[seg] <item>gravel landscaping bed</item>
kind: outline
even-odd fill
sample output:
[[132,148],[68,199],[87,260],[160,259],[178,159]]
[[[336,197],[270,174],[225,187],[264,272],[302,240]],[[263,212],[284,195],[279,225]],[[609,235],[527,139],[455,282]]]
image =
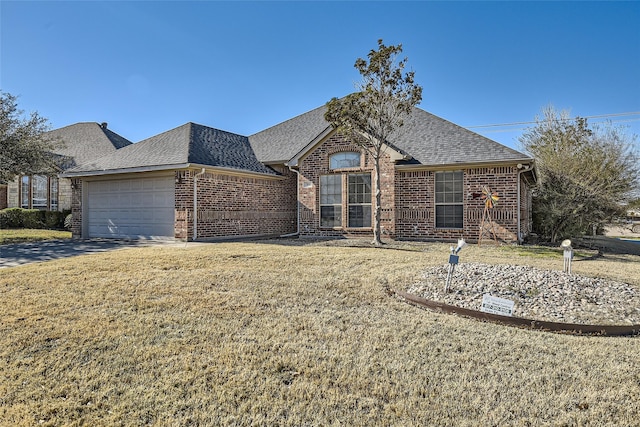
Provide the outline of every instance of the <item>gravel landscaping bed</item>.
[[480,310],[483,295],[487,294],[515,301],[513,316],[538,320],[570,323],[615,325],[640,324],[640,292],[629,284],[605,279],[587,277],[567,274],[561,271],[547,270],[515,265],[493,265],[473,263],[465,263],[457,266],[451,281],[450,293],[444,293],[448,264],[425,270],[421,280],[410,287],[406,292],[431,300],[469,309]]

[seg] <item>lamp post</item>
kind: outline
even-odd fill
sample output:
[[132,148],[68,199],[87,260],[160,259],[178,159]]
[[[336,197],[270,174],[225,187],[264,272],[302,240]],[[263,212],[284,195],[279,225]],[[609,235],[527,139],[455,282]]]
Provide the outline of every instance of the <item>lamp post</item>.
[[452,246],[450,247],[451,253],[449,257],[449,264],[447,277],[445,285],[445,293],[448,293],[450,290],[450,284],[452,276],[454,272],[455,268],[459,261],[459,257],[458,254],[462,248],[466,246],[466,243],[464,239],[459,239],[457,247],[455,248]]

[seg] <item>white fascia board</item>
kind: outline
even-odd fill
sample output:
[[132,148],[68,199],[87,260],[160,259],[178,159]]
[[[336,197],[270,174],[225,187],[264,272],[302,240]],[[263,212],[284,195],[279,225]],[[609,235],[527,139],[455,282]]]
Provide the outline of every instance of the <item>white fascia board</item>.
[[169,170],[189,168],[189,163],[184,164],[176,164],[170,165],[150,166],[116,169],[103,170],[81,171],[74,172],[72,171],[63,173],[59,176],[66,178],[106,175],[111,175],[129,173],[147,172]]
[[191,168],[204,169],[213,172],[218,172],[226,174],[249,176],[257,176],[263,178],[282,179],[282,176],[263,173],[223,167],[216,167],[205,165],[189,163],[179,164],[155,166],[150,166],[130,168],[103,170],[70,172],[59,175],[64,178],[83,177],[123,174],[130,173],[136,173],[187,169]]

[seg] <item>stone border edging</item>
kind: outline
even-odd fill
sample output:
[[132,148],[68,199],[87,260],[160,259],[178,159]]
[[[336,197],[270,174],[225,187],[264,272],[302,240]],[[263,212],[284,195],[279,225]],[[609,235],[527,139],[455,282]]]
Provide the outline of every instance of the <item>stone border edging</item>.
[[516,317],[505,316],[478,311],[429,300],[403,291],[395,290],[391,291],[396,295],[404,299],[409,303],[420,307],[451,314],[458,314],[463,316],[505,325],[523,327],[545,331],[552,332],[566,333],[576,335],[589,335],[620,336],[635,335],[640,334],[640,325],[602,325],[576,324],[536,320]]

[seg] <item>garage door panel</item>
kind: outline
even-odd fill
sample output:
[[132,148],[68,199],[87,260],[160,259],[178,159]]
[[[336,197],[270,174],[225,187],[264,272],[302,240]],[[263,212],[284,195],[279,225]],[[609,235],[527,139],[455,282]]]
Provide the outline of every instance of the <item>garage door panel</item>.
[[90,237],[125,238],[173,238],[174,232],[174,204],[175,198],[173,177],[157,177],[89,182],[88,185],[88,233]]

